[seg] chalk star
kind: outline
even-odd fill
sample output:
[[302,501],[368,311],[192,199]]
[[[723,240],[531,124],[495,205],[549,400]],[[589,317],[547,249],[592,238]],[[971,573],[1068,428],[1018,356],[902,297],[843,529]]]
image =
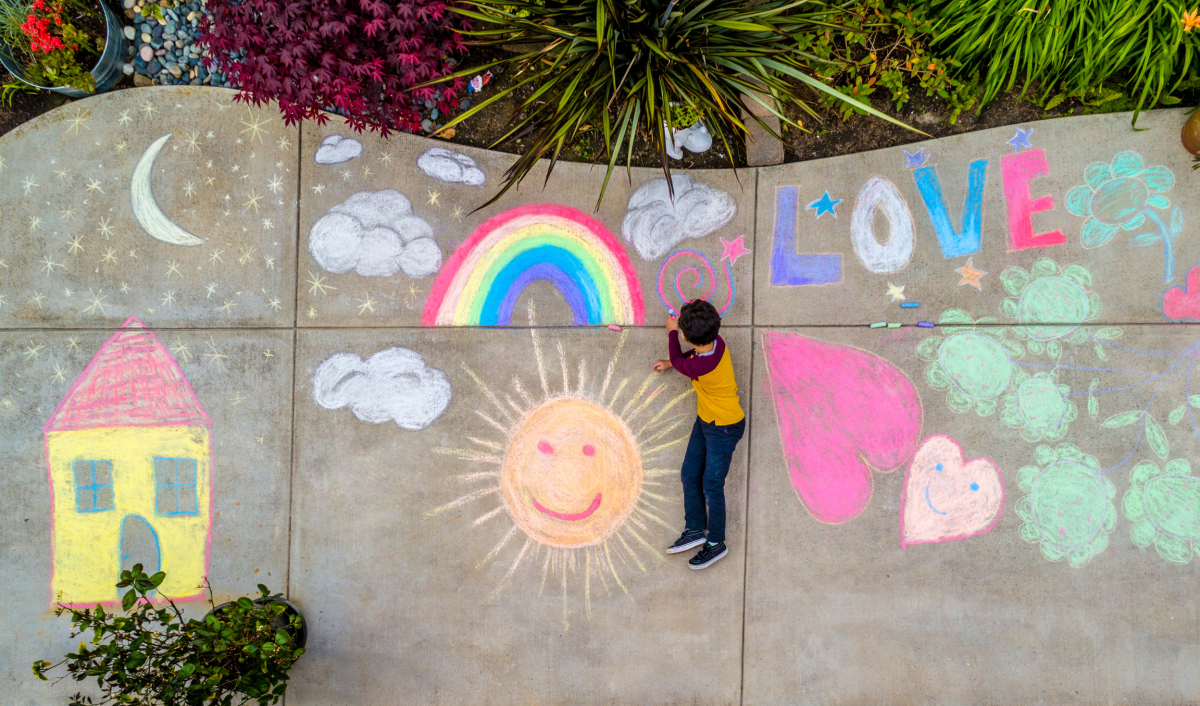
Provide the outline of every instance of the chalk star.
[[66,370],[61,367],[58,363],[54,363],[55,373],[51,376],[51,380],[57,382],[65,382],[65,378]]
[[38,229],[42,222],[42,218],[34,216],[29,216],[29,227],[31,231]]
[[46,296],[35,290],[34,296],[29,299],[29,302],[34,304],[38,309],[42,309],[42,302]]
[[267,349],[263,354],[265,358],[271,358],[276,357],[271,349]]
[[110,226],[111,223],[111,219],[107,219],[101,218],[99,222],[99,228],[96,230],[108,240],[113,231]]
[[374,314],[375,312],[373,305],[379,302],[372,299],[371,295],[368,292],[365,299],[358,299],[358,315],[362,315],[364,312],[369,311]]
[[1011,146],[1014,152],[1018,151],[1023,148],[1027,149],[1032,148],[1029,138],[1034,129],[1024,130],[1020,128],[1016,128],[1016,135],[1005,143]]
[[265,435],[261,435],[255,438],[260,444],[265,444]]
[[130,288],[126,282],[122,281],[119,288],[123,294],[127,294]]
[[89,178],[87,187],[88,191],[96,191],[102,194],[104,193],[99,180],[94,180]]
[[456,204],[454,208],[453,216],[455,220],[461,221],[463,219],[464,211],[460,206]]
[[138,259],[138,257],[136,253],[136,250],[132,249],[129,252],[129,256],[133,259]]
[[377,161],[380,161],[390,165],[392,158],[390,151],[385,151],[378,159]]
[[115,148],[118,152],[122,152],[126,150],[127,146],[126,142],[122,142],[117,144]]
[[831,199],[829,192],[827,190],[821,198],[813,202],[806,206],[806,210],[816,210],[815,217],[820,218],[823,214],[828,213],[837,218],[835,209],[836,205],[842,202],[842,199]]
[[170,290],[163,294],[162,305],[175,305],[175,290]]
[[267,124],[268,120],[259,120],[251,114],[248,109],[248,114],[251,122],[241,121],[241,124],[247,126],[245,130],[241,130],[239,134],[251,133],[248,139],[251,144],[256,137],[259,139],[260,143],[264,142],[260,133],[266,133],[262,126]]
[[924,152],[924,148],[921,148],[914,153],[910,153],[906,150],[903,151],[906,159],[906,168],[918,168],[923,166],[927,161],[929,157]]
[[102,315],[106,315],[106,310],[103,302],[107,299],[107,295],[102,295],[102,289],[93,292],[89,288],[89,296],[91,297],[88,302],[90,305],[84,311],[85,314],[97,311]]
[[185,193],[189,198],[195,194],[195,186],[193,182],[187,180],[185,187]]
[[129,115],[129,110],[121,111],[120,116],[119,124],[123,125],[128,122],[132,122],[132,118]]
[[117,259],[115,255],[115,249],[111,248],[106,248],[106,252],[102,258],[102,263],[117,263]]
[[272,192],[277,194],[281,191],[283,187],[281,178],[277,175],[273,175],[272,180],[268,183],[268,187]]
[[262,196],[255,193],[253,189],[250,189],[248,200],[243,203],[242,208],[247,210],[252,207],[254,208],[256,214],[259,213],[259,201],[261,200]]
[[76,236],[70,241],[69,248],[69,254],[75,254],[78,252],[82,252],[86,249],[82,245],[82,236]]
[[74,216],[74,210],[73,206],[69,206],[66,209],[61,211],[60,215],[63,220],[71,220]]
[[723,238],[719,238],[724,248],[720,261],[729,260],[731,265],[735,264],[737,259],[744,255],[748,254],[752,251],[744,247],[744,235],[739,235],[733,241],[728,241]]
[[291,144],[289,140],[288,140],[286,136],[280,138],[277,142],[278,148],[286,151]]
[[241,254],[238,259],[238,262],[243,265],[249,264],[256,250],[254,247],[247,247],[245,248],[241,248]]
[[279,298],[271,298],[268,303],[271,309],[275,311],[281,310],[281,302]]
[[312,187],[313,192],[316,194],[321,194],[325,187],[323,184],[318,184]]
[[349,169],[344,169],[341,173],[344,181],[348,181],[351,177],[351,173]]
[[179,264],[177,260],[171,260],[167,263],[168,265],[168,269],[165,275],[165,277],[169,278],[170,274],[174,273],[182,277],[182,274],[178,268],[178,264]]
[[428,200],[428,205],[435,205],[440,207],[441,204],[439,203],[438,198],[440,197],[440,193],[432,190],[427,190]]
[[364,165],[364,176],[368,176],[372,175],[372,173],[369,168],[369,165]]
[[891,297],[891,301],[902,301],[906,299],[904,293],[905,285],[897,286],[890,282],[887,282],[888,286],[887,295]]
[[208,177],[206,180],[206,186],[211,185],[215,182],[215,177]]
[[31,188],[41,186],[35,181],[34,181],[33,177],[34,176],[30,175],[21,183],[24,188],[24,193],[27,197],[30,193]]
[[204,343],[209,348],[210,352],[202,354],[202,357],[207,359],[221,370],[224,371],[225,362],[229,357],[219,351],[216,346],[212,336],[210,334],[210,339]]
[[30,340],[23,354],[26,360],[30,360],[35,358],[39,358],[39,352],[45,345],[36,345]]
[[262,226],[264,230],[273,229],[273,222],[271,218],[263,219]]
[[206,287],[206,298],[210,298],[214,294],[217,287],[218,286],[216,282],[210,282]]
[[45,257],[41,262],[42,265],[41,270],[49,274],[53,274],[53,267],[64,267],[64,265],[60,263],[56,263],[51,257]]
[[182,342],[177,334],[174,344],[170,350],[178,357],[182,357],[185,363],[190,361],[192,355],[187,344]]
[[146,117],[151,117],[156,111],[157,113],[157,108],[152,105],[148,99],[141,107],[143,112],[145,113]]
[[406,296],[406,300],[408,300],[408,306],[411,308],[415,307],[416,297],[422,290],[415,285],[415,283],[410,283],[407,295]]
[[67,345],[68,345],[68,350],[80,350],[78,338],[74,337],[69,337]]
[[274,256],[264,256],[264,262],[267,269],[274,270]]
[[307,317],[311,319],[315,319],[317,312],[314,307],[310,306],[307,312]]
[[60,181],[65,179],[70,174],[70,170],[63,168],[55,171],[56,176]]
[[223,306],[218,307],[217,311],[224,312],[231,315],[233,309],[237,304],[231,300],[225,299]]
[[969,284],[977,289],[981,291],[980,278],[988,273],[987,272],[976,270],[973,266],[973,258],[969,258],[967,263],[964,267],[954,270],[963,276],[958,285]]
[[230,398],[233,405],[237,405],[249,398],[241,394],[240,390],[235,392],[234,397]]
[[90,130],[86,123],[90,115],[90,109],[86,109],[78,108],[71,116],[65,134],[69,135],[73,133],[78,135],[80,127]]
[[186,142],[188,155],[194,152],[198,154],[201,152],[201,146],[198,144],[199,132],[193,132],[188,135]]
[[312,285],[309,290],[310,295],[318,292],[323,295],[327,294],[326,290],[335,290],[338,288],[324,284],[324,277],[316,274],[309,270],[310,279],[305,283]]

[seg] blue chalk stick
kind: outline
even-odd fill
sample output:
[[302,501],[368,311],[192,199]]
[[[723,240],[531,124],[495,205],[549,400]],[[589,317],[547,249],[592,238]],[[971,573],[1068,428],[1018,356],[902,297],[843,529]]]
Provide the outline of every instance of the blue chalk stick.
[[919,307],[919,302],[904,302],[900,304],[901,308],[915,308]]
[[929,322],[921,321],[917,323],[917,327],[929,328],[933,328],[936,324]]

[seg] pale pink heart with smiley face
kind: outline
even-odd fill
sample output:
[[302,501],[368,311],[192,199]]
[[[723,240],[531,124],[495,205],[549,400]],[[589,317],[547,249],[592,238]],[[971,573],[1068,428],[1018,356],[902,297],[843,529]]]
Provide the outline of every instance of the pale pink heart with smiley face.
[[931,435],[922,441],[909,465],[901,501],[901,546],[964,539],[989,532],[995,527],[1003,510],[1005,497],[1004,483],[1001,470],[990,458],[976,458],[965,463],[962,448],[953,438],[945,435]]

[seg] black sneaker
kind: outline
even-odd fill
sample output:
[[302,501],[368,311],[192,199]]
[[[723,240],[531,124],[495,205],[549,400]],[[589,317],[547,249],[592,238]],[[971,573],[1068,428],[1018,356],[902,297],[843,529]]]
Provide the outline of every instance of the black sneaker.
[[685,530],[679,539],[672,545],[666,549],[666,553],[670,554],[679,553],[700,545],[706,541],[705,532],[698,530]]
[[688,562],[691,569],[698,570],[706,568],[714,563],[729,553],[726,545],[722,542],[714,544],[706,543],[696,555]]

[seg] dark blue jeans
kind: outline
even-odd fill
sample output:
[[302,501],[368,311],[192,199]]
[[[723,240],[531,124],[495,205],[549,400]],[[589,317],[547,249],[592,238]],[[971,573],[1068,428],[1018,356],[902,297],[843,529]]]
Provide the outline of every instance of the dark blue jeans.
[[708,541],[715,543],[724,542],[726,521],[724,487],[733,452],[745,432],[745,419],[732,425],[721,426],[703,421],[698,416],[691,433],[681,471],[684,496],[686,530],[707,530]]

